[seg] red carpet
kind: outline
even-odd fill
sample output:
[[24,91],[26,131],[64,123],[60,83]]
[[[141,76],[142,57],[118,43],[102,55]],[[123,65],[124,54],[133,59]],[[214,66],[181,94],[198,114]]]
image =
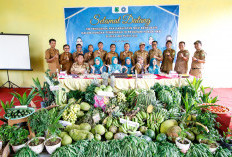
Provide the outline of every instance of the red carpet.
[[[219,100],[218,104],[221,104],[226,106],[230,108],[232,112],[232,88],[217,88],[215,89],[214,89],[211,95],[212,96],[218,96],[218,100]],[[12,99],[12,95],[10,93],[15,91],[21,94],[22,94],[26,91],[28,93],[31,91],[27,90],[30,88],[17,88],[13,89],[1,88],[0,91],[0,100],[2,100],[4,102],[9,101]],[[225,130],[230,126],[232,130],[232,124],[230,124],[231,114],[230,114],[220,117],[219,118],[221,122],[224,122],[222,129]],[[33,99],[33,102],[36,104],[37,108],[40,108],[40,104],[41,98],[38,96]],[[1,109],[1,105],[0,107],[1,113],[0,111],[0,116],[3,116],[4,114],[4,110],[1,110]],[[15,98],[15,105],[19,105],[18,99],[17,101]],[[1,122],[0,124],[2,124]]]

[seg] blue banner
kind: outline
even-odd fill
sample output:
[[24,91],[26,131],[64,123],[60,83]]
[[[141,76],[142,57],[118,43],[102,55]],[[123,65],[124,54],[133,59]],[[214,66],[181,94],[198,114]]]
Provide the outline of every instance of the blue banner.
[[120,54],[120,52],[124,50],[124,43],[130,43],[130,51],[134,52],[139,50],[139,42],[145,42],[147,52],[151,47],[151,43],[154,39],[158,41],[158,48],[165,51],[165,46],[166,40],[172,40],[174,49],[177,50],[177,37],[178,31],[179,9],[179,5],[169,5],[167,6],[131,6],[109,7],[94,7],[72,8],[64,8],[65,20],[65,24],[67,43],[70,45],[72,53],[76,51],[76,44],[79,43],[83,44],[83,51],[86,52],[88,51],[88,45],[91,44],[94,46],[94,51],[98,49],[97,45],[100,40],[105,44],[103,49],[109,52],[110,50],[110,44],[116,44],[116,52]]

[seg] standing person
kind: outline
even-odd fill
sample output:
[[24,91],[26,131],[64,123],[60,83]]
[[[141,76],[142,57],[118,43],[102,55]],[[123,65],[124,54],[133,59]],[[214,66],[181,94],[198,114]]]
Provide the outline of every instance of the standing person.
[[137,74],[145,74],[145,72],[146,72],[149,65],[150,64],[146,65],[144,63],[144,58],[140,56],[136,59],[138,60],[134,67],[132,67],[132,71],[135,67],[135,71],[137,71]]
[[74,61],[75,61],[76,56],[80,55],[78,54],[83,54],[82,47],[82,45],[81,44],[77,44],[76,47],[76,52],[74,52],[72,56]]
[[175,50],[174,50],[170,47],[172,47],[172,41],[170,40],[169,39],[166,43],[166,50],[164,50],[163,55],[163,61],[161,67],[161,71],[167,73],[168,75],[170,71],[173,70],[173,62],[175,55]]
[[148,72],[151,74],[160,74],[160,68],[157,64],[157,60],[154,58],[153,57],[150,61],[149,68],[148,67]]
[[139,45],[140,50],[139,50],[135,52],[133,57],[134,61],[134,64],[138,62],[138,58],[137,60],[138,57],[142,57],[144,60],[143,64],[144,62],[144,65],[147,65],[149,61],[148,62],[149,57],[148,52],[144,50],[145,48],[145,43],[143,42],[142,41]]
[[194,44],[196,51],[194,54],[194,57],[193,55],[192,60],[191,69],[189,73],[194,76],[197,77],[202,77],[202,75],[204,68],[205,61],[206,51],[205,53],[203,49],[202,51],[202,42],[200,40],[196,40],[198,41],[194,42]]
[[70,75],[70,70],[73,63],[73,59],[72,54],[68,51],[70,50],[70,46],[67,44],[66,43],[63,47],[64,52],[61,54],[60,59],[60,63],[62,66],[62,71],[66,71],[68,75],[69,73]]
[[179,74],[187,74],[188,68],[189,54],[188,50],[185,50],[185,43],[186,42],[182,41],[180,42],[179,43],[179,48],[180,50],[177,55],[177,58],[174,70]]
[[116,45],[115,44],[111,44],[110,47],[110,49],[111,51],[107,53],[106,58],[105,57],[106,64],[110,65],[111,63],[112,65],[112,57],[117,57],[118,60],[118,53],[114,51],[116,50]]
[[161,50],[157,48],[158,44],[158,42],[157,41],[153,41],[152,44],[152,48],[149,52],[149,60],[152,60],[150,59],[155,58],[157,61],[157,65],[160,66],[160,61],[164,60],[163,59],[162,51]]
[[120,54],[120,60],[122,65],[125,65],[125,60],[127,57],[131,57],[129,58],[134,59],[132,58],[133,56],[133,52],[129,51],[130,46],[129,43],[125,43],[124,46],[124,52],[123,50]]
[[92,66],[91,64],[91,73],[96,74],[102,74],[102,73],[106,72],[106,68],[103,64],[103,62],[100,57],[96,57],[94,60],[94,65]]
[[56,40],[54,39],[50,39],[49,42],[50,48],[45,51],[45,57],[46,61],[48,64],[48,68],[50,71],[50,75],[55,74],[58,70],[58,73],[60,69],[59,58],[59,50],[55,48],[56,46]]
[[84,57],[84,61],[90,65],[94,65],[94,58],[93,49],[93,45],[89,44],[91,45],[88,45],[88,48],[89,52],[85,53]]
[[103,42],[98,42],[98,47],[99,49],[94,52],[94,58],[99,57],[101,58],[104,64],[106,63],[105,59],[107,52],[108,51],[103,50]]
[[81,74],[84,74],[88,72],[89,66],[87,63],[84,63],[84,58],[83,54],[78,54],[80,55],[76,56],[75,60],[75,64],[74,62],[71,68],[71,74],[79,74],[77,75]]

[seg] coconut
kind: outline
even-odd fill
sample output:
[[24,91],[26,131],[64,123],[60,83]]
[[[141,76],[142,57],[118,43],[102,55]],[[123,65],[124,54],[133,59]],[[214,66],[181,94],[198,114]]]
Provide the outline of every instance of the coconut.
[[174,127],[172,126],[177,126],[178,124],[176,120],[172,119],[168,120],[167,120],[162,123],[160,129],[160,133],[165,133],[166,134],[169,128]]
[[180,136],[178,136],[179,132],[181,132],[181,128],[178,126],[173,126],[169,128],[167,132],[168,139],[172,141],[173,142],[175,142],[176,138]]

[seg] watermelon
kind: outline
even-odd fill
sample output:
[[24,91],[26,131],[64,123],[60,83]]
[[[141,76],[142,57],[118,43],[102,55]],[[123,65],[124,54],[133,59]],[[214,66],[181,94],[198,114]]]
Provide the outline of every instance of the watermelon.
[[166,134],[162,133],[161,133],[157,135],[156,140],[159,142],[166,141],[167,137]]
[[143,135],[140,137],[143,138],[148,142],[151,142],[152,140],[149,136]]
[[149,129],[148,128],[145,132],[145,135],[150,137],[151,139],[155,139],[155,132],[153,130]]

